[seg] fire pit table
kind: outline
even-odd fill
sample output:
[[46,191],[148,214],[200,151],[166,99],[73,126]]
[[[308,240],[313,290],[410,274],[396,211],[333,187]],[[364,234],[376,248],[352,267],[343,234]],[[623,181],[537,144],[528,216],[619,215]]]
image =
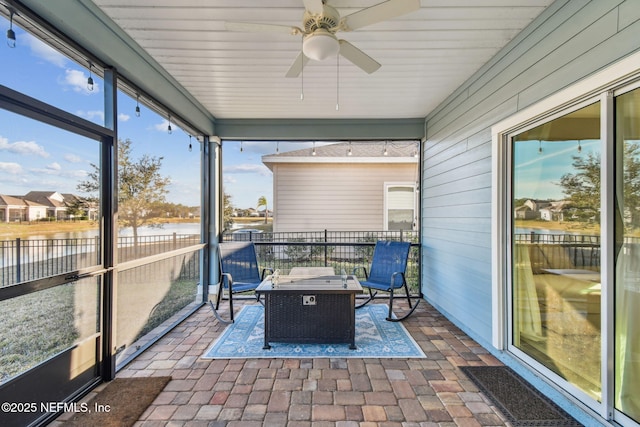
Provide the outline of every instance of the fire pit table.
[[334,275],[332,269],[323,267],[315,268],[294,268],[288,276],[281,276],[272,282],[272,276],[268,276],[255,291],[264,296],[265,313],[264,338],[264,349],[271,349],[270,342],[304,343],[348,343],[350,349],[355,349],[355,295],[364,291],[355,275]]

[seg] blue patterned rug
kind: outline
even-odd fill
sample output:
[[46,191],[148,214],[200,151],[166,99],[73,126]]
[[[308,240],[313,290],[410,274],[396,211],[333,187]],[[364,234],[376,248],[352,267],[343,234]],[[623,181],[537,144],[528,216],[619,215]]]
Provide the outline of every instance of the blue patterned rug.
[[270,342],[272,349],[263,350],[264,338],[264,309],[260,306],[244,306],[236,317],[235,323],[229,325],[202,357],[206,359],[263,358],[419,358],[427,357],[400,322],[390,322],[385,320],[389,308],[385,305],[368,305],[356,311],[356,350],[349,350],[349,344],[295,344]]

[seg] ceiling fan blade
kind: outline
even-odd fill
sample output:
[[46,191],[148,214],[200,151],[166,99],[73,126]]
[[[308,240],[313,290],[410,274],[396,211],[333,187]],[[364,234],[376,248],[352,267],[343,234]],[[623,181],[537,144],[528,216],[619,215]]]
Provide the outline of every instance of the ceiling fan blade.
[[292,35],[296,35],[305,33],[300,28],[293,26],[288,26],[267,24],[243,22],[225,22],[226,29],[230,31],[243,32],[261,32],[284,33]]
[[369,74],[373,73],[381,67],[381,65],[362,51],[350,43],[345,40],[339,40],[340,48],[339,54],[344,57],[357,66]]
[[323,1],[321,0],[304,0],[304,5],[306,10],[313,14],[321,14],[323,11]]
[[420,9],[420,0],[389,0],[346,16],[342,20],[343,31],[350,31],[400,16]]
[[303,67],[308,63],[309,59],[301,52],[294,61],[285,76],[288,77],[298,77],[302,71]]

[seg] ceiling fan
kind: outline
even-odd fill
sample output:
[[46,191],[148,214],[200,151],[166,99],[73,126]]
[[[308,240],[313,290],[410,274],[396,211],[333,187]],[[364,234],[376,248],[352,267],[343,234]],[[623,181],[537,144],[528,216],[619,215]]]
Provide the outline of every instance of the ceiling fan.
[[303,35],[302,51],[295,60],[286,74],[286,77],[298,77],[309,59],[320,61],[339,54],[369,74],[375,72],[381,65],[362,51],[347,41],[337,38],[335,34],[339,31],[351,31],[412,12],[420,8],[420,0],[389,0],[346,16],[342,18],[336,9],[326,4],[326,0],[303,0],[305,8],[302,20],[302,27],[242,22],[226,22],[226,28],[231,31],[252,32],[269,32],[286,33],[292,35]]

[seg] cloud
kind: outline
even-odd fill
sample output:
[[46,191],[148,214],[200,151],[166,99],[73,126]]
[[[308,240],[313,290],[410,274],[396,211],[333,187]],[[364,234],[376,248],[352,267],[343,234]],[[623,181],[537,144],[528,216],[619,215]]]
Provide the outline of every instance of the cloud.
[[72,154],[68,153],[70,154],[65,154],[64,157],[65,160],[70,163],[78,163],[82,162],[82,161],[81,157],[74,154]]
[[49,153],[47,153],[43,146],[40,145],[33,141],[17,141],[10,144],[6,138],[0,137],[0,151],[7,151],[11,153],[22,155],[36,155],[44,158],[49,157]]
[[37,57],[42,59],[59,67],[64,68],[67,62],[67,58],[63,55],[54,49],[44,43],[35,37],[25,32],[20,38],[24,37],[33,54]]
[[69,69],[65,69],[65,75],[64,80],[62,84],[71,88],[74,92],[81,93],[89,95],[95,93],[99,93],[100,91],[99,84],[94,77],[94,87],[92,91],[87,88],[87,83],[88,75],[83,72],[84,71]]
[[79,110],[75,113],[79,116],[95,122],[101,125],[105,124],[104,123],[104,111],[94,110],[87,111]]
[[21,174],[23,171],[22,167],[18,163],[10,162],[0,162],[0,171],[12,174]]
[[35,168],[29,169],[30,173],[35,174],[77,179],[78,178],[85,178],[89,174],[84,170],[80,169],[76,170],[63,169],[61,165],[56,162],[54,162],[42,168]]
[[270,176],[271,172],[265,165],[261,164],[240,164],[238,165],[228,166],[223,169],[223,173],[248,174],[257,174],[265,176]]
[[[169,131],[168,130],[169,122],[167,119],[164,119],[161,123],[154,125],[154,129],[158,131],[165,132]],[[172,130],[175,130],[175,124],[172,124]]]
[[132,116],[123,113],[119,113],[118,118],[119,121],[123,122],[127,122],[131,117]]

